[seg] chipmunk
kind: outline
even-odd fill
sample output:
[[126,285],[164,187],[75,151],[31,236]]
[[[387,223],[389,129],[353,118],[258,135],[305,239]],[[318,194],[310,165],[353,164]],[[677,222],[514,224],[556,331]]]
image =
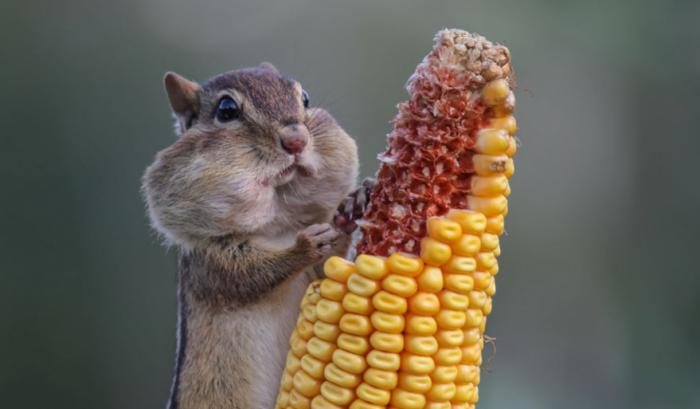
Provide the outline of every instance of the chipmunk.
[[214,77],[200,85],[174,73],[167,73],[163,81],[176,121],[178,138],[172,145],[160,151],[143,176],[143,190],[152,225],[179,254],[179,304],[176,366],[168,409],[260,409],[273,408],[288,347],[288,339],[295,324],[301,298],[309,282],[317,277],[309,270],[331,255],[345,255],[350,242],[350,234],[372,185],[366,183],[352,194],[359,170],[356,143],[324,109],[309,106],[309,97],[298,82],[280,74],[270,63],[264,63],[257,67],[230,71]]

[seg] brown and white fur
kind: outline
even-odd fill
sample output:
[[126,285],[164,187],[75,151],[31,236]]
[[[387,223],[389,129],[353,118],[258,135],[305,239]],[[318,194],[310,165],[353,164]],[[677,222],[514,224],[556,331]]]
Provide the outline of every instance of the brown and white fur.
[[[179,138],[170,146],[159,152],[143,176],[143,190],[152,224],[168,244],[176,247],[180,256],[178,342],[175,374],[168,408],[173,409],[264,409],[273,407],[288,348],[288,339],[296,320],[300,300],[313,275],[312,268],[332,254],[344,255],[349,244],[347,222],[342,230],[331,224],[337,207],[354,188],[358,170],[356,144],[324,109],[304,107],[301,84],[280,74],[268,63],[258,67],[232,71],[217,76],[200,85],[173,73],[165,74],[165,87],[178,122]],[[222,96],[235,100],[240,110],[240,118],[222,123],[215,113]],[[290,140],[304,143],[291,150],[287,149]]]

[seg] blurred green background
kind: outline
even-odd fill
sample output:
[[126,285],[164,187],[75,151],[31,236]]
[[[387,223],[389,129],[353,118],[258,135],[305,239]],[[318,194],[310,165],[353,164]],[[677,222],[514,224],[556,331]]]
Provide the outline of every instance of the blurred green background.
[[156,152],[174,140],[171,117],[160,79],[167,69],[200,81],[222,71],[269,61],[304,84],[314,103],[327,107],[360,144],[363,176],[374,173],[397,103],[407,97],[402,85],[431,46],[434,33],[444,27],[460,27],[509,45],[518,75],[519,152],[494,313],[487,332],[497,338],[497,354],[483,380],[480,408],[700,408],[700,277],[697,260],[700,199],[697,176],[700,75],[700,3],[673,1],[435,1],[429,2],[288,0],[239,2],[219,0],[30,1],[4,0],[0,5],[0,213],[0,408],[161,408],[165,403],[173,367],[176,313],[175,255],[163,249],[149,228],[139,190],[140,175]]

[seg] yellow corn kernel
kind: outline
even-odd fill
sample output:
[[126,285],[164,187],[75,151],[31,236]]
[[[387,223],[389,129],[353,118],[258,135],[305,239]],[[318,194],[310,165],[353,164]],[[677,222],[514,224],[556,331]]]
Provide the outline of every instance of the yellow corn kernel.
[[360,314],[365,315],[369,315],[373,310],[370,298],[351,293],[347,293],[343,298],[342,305],[347,312]]
[[291,390],[289,394],[289,406],[295,409],[310,409],[310,400],[302,395],[296,390]]
[[452,291],[462,294],[466,294],[472,291],[474,284],[474,280],[471,276],[463,274],[446,274],[444,278],[445,282],[445,288]]
[[482,335],[477,325],[477,327],[472,328],[468,328],[463,331],[463,345],[470,345],[478,343],[482,339]]
[[491,197],[489,196],[505,195],[505,193],[509,191],[509,183],[506,177],[502,175],[496,175],[494,176],[472,176],[471,181],[471,192],[473,195]]
[[473,393],[473,385],[469,384],[460,384],[456,386],[455,394],[451,400],[452,402],[459,403],[464,403],[468,401],[471,397]]
[[311,398],[318,394],[320,390],[320,382],[312,377],[304,371],[298,371],[293,378],[293,388],[305,397]]
[[313,337],[307,342],[306,348],[309,354],[318,359],[324,362],[330,362],[333,352],[336,348],[335,344],[322,340],[317,337]]
[[450,347],[459,346],[463,344],[464,340],[464,335],[463,331],[459,329],[450,330],[442,329],[437,331],[435,335],[437,341],[440,347]]
[[282,409],[287,408],[289,401],[289,394],[285,391],[280,391],[276,404],[276,408],[280,408]]
[[407,302],[405,298],[395,295],[383,290],[381,290],[374,295],[372,299],[372,304],[377,310],[389,313],[398,314],[404,314],[407,309]]
[[479,366],[481,362],[481,353],[482,349],[477,342],[477,344],[461,347],[462,356],[461,363],[469,365],[474,365]]
[[517,143],[518,145],[516,138],[514,137],[510,137],[509,140],[509,146],[505,153],[506,153],[506,155],[512,158],[516,153],[518,148]]
[[426,403],[424,396],[418,393],[411,392],[401,389],[396,389],[392,391],[391,402],[392,407],[400,409],[423,409]]
[[375,405],[364,401],[360,399],[356,399],[350,406],[349,409],[385,409],[385,405]]
[[453,409],[453,407],[450,402],[429,402],[422,408],[425,409]]
[[385,390],[380,389],[370,385],[366,383],[362,383],[357,387],[356,392],[357,396],[361,399],[367,402],[379,405],[385,405],[389,403],[391,397],[391,393]]
[[349,372],[342,369],[333,363],[328,363],[324,369],[324,375],[326,380],[330,381],[339,386],[346,388],[354,388],[359,384],[361,380],[360,376]]
[[355,354],[362,355],[366,353],[369,349],[369,345],[367,339],[363,337],[344,333],[339,336],[336,343],[338,347],[344,350]]
[[381,282],[382,288],[394,294],[404,297],[409,297],[417,292],[417,285],[416,281],[412,278],[396,274],[390,274]]
[[343,297],[347,291],[347,287],[342,283],[330,279],[326,279],[321,282],[320,289],[320,293],[323,298],[325,298],[336,301],[341,301]]
[[474,289],[482,291],[487,289],[491,284],[494,281],[492,275],[488,272],[475,272],[471,274],[471,275],[474,280]]
[[469,208],[480,212],[488,216],[503,215],[507,210],[507,199],[502,195],[491,197],[483,197],[468,195],[467,197],[467,201]]
[[433,266],[440,266],[449,260],[452,254],[451,246],[431,238],[424,238],[421,242],[421,256],[426,263]]
[[400,315],[390,314],[379,311],[375,311],[370,317],[371,322],[373,327],[377,330],[384,332],[391,333],[400,333],[404,330],[405,324],[405,320],[404,316]]
[[459,310],[463,310],[467,308],[469,304],[469,300],[467,296],[459,293],[448,290],[444,290],[439,293],[439,298],[441,307],[450,309]]
[[493,297],[496,293],[496,287],[495,280],[491,280],[488,286],[485,290],[485,292],[488,296]]
[[343,409],[339,406],[331,403],[325,399],[322,395],[319,395],[312,399],[311,404],[311,409]]
[[490,123],[491,127],[505,130],[508,134],[513,135],[517,132],[517,125],[515,117],[511,115],[507,115],[507,116],[491,118]]
[[336,349],[332,355],[332,362],[341,369],[354,374],[361,374],[365,369],[367,365],[366,361],[364,356],[357,355],[342,349]]
[[[498,263],[497,261],[486,271],[493,276],[497,275],[499,271],[500,268]],[[495,257],[495,253],[491,253],[494,254],[494,259]]]
[[307,341],[305,341],[299,337],[298,333],[295,330],[290,337],[290,349],[294,355],[300,358],[302,356],[306,353],[307,347]]
[[451,407],[453,409],[475,409],[475,405],[467,403],[453,403]]
[[356,257],[355,266],[358,273],[367,278],[374,280],[379,280],[387,274],[387,266],[384,258],[362,254]]
[[348,279],[349,275],[355,271],[355,267],[352,263],[348,261],[343,258],[337,256],[333,256],[328,258],[324,264],[324,271],[326,276],[336,281],[341,283],[345,283]]
[[363,276],[357,273],[352,273],[348,279],[347,284],[348,288],[355,294],[362,296],[368,297],[372,295],[379,290],[379,283],[376,281]]
[[445,272],[453,274],[467,274],[475,271],[476,267],[476,263],[475,259],[471,257],[453,256],[444,266],[443,268]]
[[376,350],[372,350],[367,356],[367,363],[373,368],[389,371],[397,371],[399,368],[401,363],[401,359],[400,355],[396,353],[392,353]]
[[474,291],[468,291],[469,305],[473,308],[479,309],[484,306],[486,302],[489,297],[484,291]]
[[293,378],[289,371],[285,371],[282,376],[281,382],[280,382],[282,390],[289,391],[293,386]]
[[488,219],[486,231],[491,234],[502,235],[504,232],[504,215],[497,215]]
[[422,293],[418,293],[409,299],[409,311],[414,314],[431,316],[437,314],[440,310],[440,304],[437,295],[430,293],[424,293],[420,292]]
[[426,221],[427,232],[430,237],[441,242],[452,243],[461,237],[462,233],[462,228],[457,222],[440,217],[431,217]]
[[465,234],[453,244],[453,253],[458,256],[470,257],[474,255],[479,252],[481,244],[479,237],[474,235]]
[[394,273],[409,277],[415,277],[423,270],[423,260],[413,256],[400,253],[392,253],[387,260],[387,266],[390,271]]
[[505,166],[504,174],[507,178],[511,179],[514,174],[515,170],[514,165],[512,158],[509,158],[507,162],[506,160]]
[[367,316],[351,313],[347,313],[342,316],[339,322],[339,326],[342,331],[351,334],[356,335],[365,336],[370,334],[372,330],[372,326]]
[[433,317],[410,314],[406,316],[406,333],[416,335],[432,335],[436,333],[437,329],[437,323]]
[[398,333],[387,333],[379,331],[374,331],[370,337],[370,345],[375,349],[382,351],[388,352],[397,353],[402,351],[404,346],[404,338],[402,334]]
[[443,287],[444,283],[442,270],[440,268],[432,266],[425,266],[423,271],[416,279],[418,290],[425,292],[436,293],[440,291]]
[[476,141],[474,148],[478,153],[495,155],[505,153],[509,145],[509,134],[503,130],[495,128],[483,128],[476,132]]
[[498,235],[489,233],[483,233],[481,236],[481,251],[492,251],[496,249],[499,245],[499,239]]
[[316,305],[316,314],[319,320],[329,323],[334,324],[338,322],[343,314],[343,310],[342,305],[338,302],[325,299],[321,299]]
[[478,402],[479,398],[479,388],[478,386],[474,386],[473,388],[473,392],[467,402],[471,404],[475,404]]
[[323,376],[324,367],[325,363],[324,363],[310,355],[305,355],[301,360],[300,365],[304,372],[305,372],[315,379],[321,379]]
[[319,338],[325,341],[331,342],[335,342],[340,332],[339,326],[321,321],[316,321],[313,327],[314,335]]
[[480,271],[488,271],[497,265],[497,260],[495,255],[491,252],[482,252],[477,254],[475,258],[477,263],[477,269]]
[[398,387],[406,391],[417,393],[425,393],[431,388],[432,384],[431,378],[427,375],[423,374],[414,374],[403,372],[398,374]]
[[436,365],[445,366],[452,366],[456,365],[460,363],[463,357],[462,350],[458,347],[445,347],[443,348],[439,348],[435,355],[434,354],[433,359]]
[[450,365],[446,366],[436,366],[435,370],[430,374],[431,379],[434,384],[447,383],[453,382],[456,380],[458,373],[458,368],[454,365]]
[[299,358],[295,356],[292,350],[290,350],[287,355],[286,360],[285,368],[291,373],[296,373],[299,369],[301,366],[301,362]]
[[306,304],[316,304],[321,298],[319,290],[320,282],[320,280],[316,280],[314,285],[315,287],[314,291],[305,297],[304,302]]
[[437,352],[438,348],[438,344],[436,339],[432,336],[408,335],[405,338],[405,350],[411,353],[418,355],[430,356]]
[[435,364],[432,358],[427,356],[416,355],[405,352],[401,353],[401,363],[400,367],[403,372],[407,372],[415,374],[428,374],[432,372],[435,368]]
[[443,383],[439,384],[434,382],[431,388],[426,397],[432,401],[440,402],[444,402],[448,401],[454,397],[456,390],[455,383]]
[[507,98],[511,91],[509,86],[507,80],[503,79],[497,79],[487,83],[483,88],[482,93],[483,102],[490,106],[494,106],[502,104]]
[[349,389],[341,387],[330,382],[326,381],[321,386],[320,391],[323,397],[327,400],[332,403],[340,406],[349,404],[353,399],[355,395],[353,391]]
[[321,279],[317,279],[313,281],[309,284],[309,285],[305,291],[305,296],[310,296],[318,291],[318,286],[320,283]]
[[[398,381],[398,377],[396,372],[391,371],[387,371],[374,368],[368,368],[365,372],[363,376],[364,381],[369,384],[377,388],[385,390],[391,390],[395,388]],[[456,367],[455,372],[456,374]]]
[[493,251],[494,255],[497,255],[495,256],[499,257],[501,253],[501,249],[500,245],[496,247]]
[[302,314],[307,321],[314,322],[317,320],[316,312],[316,308],[315,304],[306,304],[302,309]]
[[[451,209],[446,216],[451,220],[458,223],[461,227],[463,232],[467,234],[471,233],[474,234],[483,232],[486,227],[486,217],[481,213],[471,210],[463,210]],[[484,156],[482,155],[474,155],[474,157],[479,156]]]
[[441,309],[436,316],[436,320],[440,328],[445,329],[457,329],[463,327],[466,321],[467,317],[466,313],[462,311],[457,311],[445,309]]
[[455,382],[462,384],[470,383],[474,384],[478,384],[480,379],[480,367],[473,365],[457,365],[457,376]]
[[490,315],[491,312],[493,307],[492,298],[488,298],[486,302],[482,308],[482,311],[485,316]]
[[506,155],[491,155],[475,154],[472,158],[475,173],[479,176],[493,176],[502,174],[509,178],[509,170],[512,169],[513,165],[511,158]]
[[309,321],[304,319],[296,326],[296,330],[301,338],[305,340],[308,340],[313,334],[313,324]]
[[481,324],[484,318],[483,312],[478,309],[468,309],[466,312],[465,327],[479,327]]

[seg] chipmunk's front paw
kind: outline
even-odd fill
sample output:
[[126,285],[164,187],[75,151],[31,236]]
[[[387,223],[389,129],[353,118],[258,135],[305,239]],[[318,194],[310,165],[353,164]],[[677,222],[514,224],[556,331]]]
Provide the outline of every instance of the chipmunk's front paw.
[[340,236],[339,232],[329,224],[325,223],[323,224],[315,224],[308,227],[297,235],[297,246],[303,250],[308,252],[316,261],[331,254],[338,243]]
[[361,219],[368,205],[370,195],[374,188],[376,181],[372,178],[366,178],[358,188],[347,196],[341,203],[336,211],[334,218],[334,225],[347,234],[351,234],[357,227],[356,220]]

